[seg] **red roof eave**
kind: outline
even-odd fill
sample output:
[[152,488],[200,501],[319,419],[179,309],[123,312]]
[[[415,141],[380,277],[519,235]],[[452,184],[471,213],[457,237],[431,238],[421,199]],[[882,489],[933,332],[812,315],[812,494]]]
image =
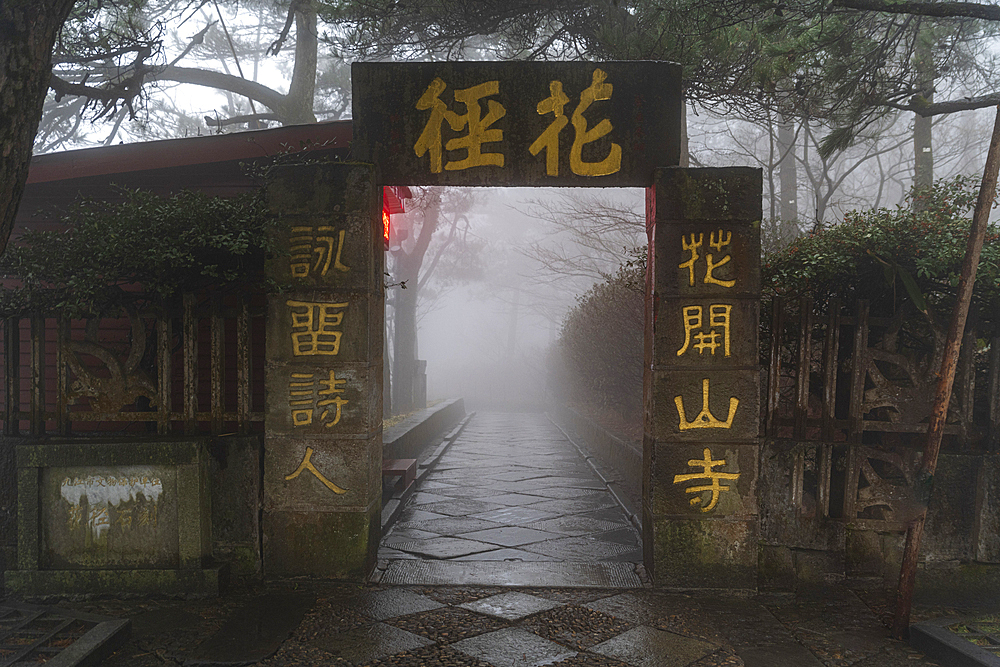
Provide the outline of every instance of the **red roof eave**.
[[288,126],[273,129],[137,143],[60,152],[33,156],[29,171],[28,184],[49,182],[94,176],[266,157],[301,150],[349,149],[352,136],[352,121],[334,121],[313,124]]

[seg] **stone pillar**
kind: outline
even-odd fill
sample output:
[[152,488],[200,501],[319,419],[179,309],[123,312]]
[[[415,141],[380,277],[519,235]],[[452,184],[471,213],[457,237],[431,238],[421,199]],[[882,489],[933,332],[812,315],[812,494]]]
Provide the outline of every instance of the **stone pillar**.
[[759,450],[758,432],[760,395],[758,336],[760,288],[760,235],[762,176],[758,168],[663,168],[656,170],[647,210],[653,224],[650,256],[653,286],[650,320],[652,339],[651,362],[646,372],[645,462],[644,538],[655,584],[662,588],[756,588],[759,526],[756,491]]
[[279,221],[274,231],[274,248],[266,273],[277,285],[268,298],[264,480],[264,569],[268,576],[309,576],[362,582],[373,566],[380,535],[383,316],[383,246],[380,217],[380,196],[371,164],[314,164],[277,168],[268,179],[267,192],[269,211]]

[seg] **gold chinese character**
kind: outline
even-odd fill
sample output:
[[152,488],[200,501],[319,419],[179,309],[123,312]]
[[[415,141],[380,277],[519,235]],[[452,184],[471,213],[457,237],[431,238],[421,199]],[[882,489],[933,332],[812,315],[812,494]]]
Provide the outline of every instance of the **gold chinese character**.
[[319,472],[311,461],[313,449],[307,446],[304,458],[299,466],[294,472],[289,475],[285,476],[285,481],[297,478],[305,469],[314,474],[324,485],[336,494],[341,495],[346,493],[348,489],[343,489],[332,482],[325,477]]
[[435,78],[415,105],[418,110],[431,110],[431,115],[414,147],[415,154],[420,157],[429,152],[431,173],[442,172],[442,125],[446,120],[453,131],[457,132],[467,127],[468,135],[449,140],[443,147],[448,151],[465,149],[468,155],[460,161],[450,161],[443,166],[445,170],[460,170],[478,166],[504,166],[504,155],[500,153],[482,153],[482,144],[503,141],[503,130],[498,128],[489,129],[492,124],[507,114],[505,108],[496,100],[487,100],[487,113],[483,117],[480,99],[499,94],[499,81],[490,81],[454,92],[455,101],[465,105],[467,113],[460,115],[450,111],[440,97],[448,85],[442,79]]
[[121,527],[123,531],[131,528],[132,524],[132,509],[121,509],[117,512],[115,524]]
[[74,505],[69,505],[67,524],[70,529],[74,529],[80,527],[82,520],[82,509],[80,505]]
[[[291,227],[290,246],[291,273],[293,278],[307,278],[311,270],[325,278],[332,264],[335,270],[346,272],[350,269],[341,262],[346,231],[342,230],[334,237],[335,229],[330,226],[320,226],[316,229],[306,226]],[[316,254],[315,263],[311,257]],[[336,251],[333,250],[336,242]]]
[[[737,480],[740,473],[726,473],[713,471],[713,467],[726,465],[726,459],[715,460],[711,459],[711,452],[709,448],[704,448],[703,453],[704,459],[694,459],[688,460],[688,467],[702,467],[702,472],[696,473],[675,475],[673,483],[677,484],[702,478],[711,482],[707,485],[693,486],[686,489],[686,493],[700,494],[705,491],[710,491],[712,495],[708,504],[701,508],[701,512],[707,512],[716,507],[721,491],[730,490],[730,486],[721,486],[719,480]],[[690,499],[690,505],[695,506],[702,504],[703,499],[700,495]]]
[[[572,122],[575,132],[570,154],[570,168],[574,174],[584,176],[600,176],[619,172],[621,162],[621,146],[612,142],[608,156],[600,162],[585,162],[582,158],[582,150],[584,145],[602,138],[614,129],[609,120],[603,119],[593,128],[587,130],[587,121],[583,114],[594,101],[611,99],[613,86],[604,82],[608,74],[599,68],[594,70],[591,85],[583,91],[578,104],[572,115]],[[546,173],[551,176],[558,176],[559,148],[559,134],[569,121],[563,110],[569,99],[564,93],[562,81],[550,81],[550,96],[538,103],[536,110],[539,115],[553,113],[554,120],[533,143],[529,148],[530,155],[537,155],[542,149],[546,150]]]
[[[692,254],[688,260],[678,265],[679,270],[688,268],[689,286],[695,286],[695,264],[700,257],[698,249],[702,247],[704,242],[704,233],[696,235],[692,233],[689,240],[682,235],[682,250]],[[714,276],[714,270],[730,262],[732,258],[728,253],[718,262],[714,261],[715,254],[709,253],[705,256],[707,267],[703,282],[707,284],[714,284],[729,288],[735,286],[736,280],[720,280]],[[709,246],[719,252],[731,243],[732,232],[720,230],[717,237],[715,232],[710,233]]]
[[734,417],[740,400],[734,396],[730,398],[728,418],[724,423],[711,414],[709,407],[709,379],[705,378],[702,383],[703,405],[701,412],[697,415],[693,421],[687,421],[683,403],[683,398],[679,395],[675,397],[675,403],[680,419],[679,427],[680,431],[699,428],[731,428]]
[[587,122],[583,115],[592,102],[600,100],[610,100],[614,86],[604,82],[607,75],[602,69],[594,69],[592,83],[581,95],[580,101],[572,116],[572,123],[575,130],[575,136],[570,155],[570,167],[574,174],[586,176],[598,176],[616,173],[620,169],[621,157],[621,146],[612,142],[608,157],[599,162],[584,162],[582,158],[582,146],[597,140],[611,132],[613,128],[610,120],[602,119],[593,129],[587,130]]
[[565,115],[563,110],[569,99],[563,92],[562,83],[558,81],[551,81],[549,85],[550,96],[538,103],[536,108],[539,115],[550,113],[554,114],[554,120],[530,146],[529,151],[533,156],[538,154],[541,150],[546,149],[546,173],[551,176],[558,176],[559,150],[559,133],[569,122],[569,118]]
[[153,504],[151,505],[144,505],[139,508],[137,525],[141,526],[157,527],[157,506]]
[[[320,417],[324,422],[324,426],[329,427],[338,424],[342,416],[342,407],[350,402],[339,395],[346,390],[340,386],[346,384],[347,379],[337,379],[334,370],[330,370],[328,379],[319,379],[319,385],[323,388],[318,391],[318,396],[322,399],[313,405],[317,395],[314,375],[310,373],[292,373],[289,385],[289,398],[293,427],[312,425],[315,409],[335,405],[335,411],[331,421],[330,410],[324,409]],[[333,394],[332,398],[322,398]]]
[[289,389],[291,411],[293,426],[306,426],[312,423],[313,415],[313,397],[315,386],[312,374],[292,373]]
[[97,528],[100,533],[100,527],[110,526],[110,522],[107,505],[104,505],[95,507],[90,510],[89,523],[92,527]]
[[347,307],[348,303],[305,302],[288,300],[287,305],[291,308],[293,352],[294,356],[329,355],[338,355],[342,334],[336,328],[340,326],[344,316],[342,310]]
[[[329,379],[325,380],[320,380],[320,385],[327,387],[319,391],[319,396],[329,396],[333,393],[334,397],[321,400],[317,403],[317,407],[322,408],[331,404],[335,405],[335,416],[332,421],[325,422],[325,427],[330,427],[339,423],[342,415],[342,406],[349,402],[338,395],[346,391],[339,385],[346,384],[346,380],[342,379],[338,380],[335,375],[335,371],[329,370]],[[321,415],[321,419],[326,420],[329,414],[329,410],[325,410]]]
[[[723,347],[725,357],[730,356],[730,318],[732,305],[724,304],[710,304],[709,309],[709,333],[701,332],[702,326],[703,307],[697,305],[684,307],[682,313],[684,322],[685,338],[683,346],[676,352],[677,356],[683,355],[690,346],[697,350],[700,355],[707,348],[713,356],[718,347]],[[692,332],[699,332],[694,334],[695,345],[691,346]],[[722,333],[717,332],[715,328],[722,328]],[[718,342],[721,335],[722,343]]]

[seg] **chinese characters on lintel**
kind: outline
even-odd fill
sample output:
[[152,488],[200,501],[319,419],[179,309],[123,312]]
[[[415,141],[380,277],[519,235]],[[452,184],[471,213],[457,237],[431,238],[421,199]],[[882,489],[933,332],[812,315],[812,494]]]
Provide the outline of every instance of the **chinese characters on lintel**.
[[[440,98],[449,85],[438,76],[430,84],[415,105],[418,110],[431,112],[413,150],[417,157],[429,156],[431,172],[453,171],[485,166],[505,167],[505,155],[501,149],[487,150],[483,145],[503,142],[503,129],[491,126],[506,115],[506,109],[499,101],[485,98],[500,96],[500,83],[496,79],[467,88],[453,90],[454,101],[464,106],[464,113],[456,113]],[[535,157],[542,151],[546,152],[546,172],[550,177],[559,175],[560,134],[567,124],[572,124],[574,133],[569,156],[570,169],[574,174],[582,176],[602,176],[617,173],[621,166],[622,150],[619,144],[611,142],[608,155],[600,161],[584,161],[583,147],[613,132],[612,122],[605,118],[590,129],[584,114],[595,101],[611,100],[614,85],[606,82],[607,74],[597,67],[593,72],[591,84],[583,90],[571,116],[567,117],[564,107],[572,101],[563,91],[563,83],[555,79],[549,83],[550,96],[537,103],[536,110],[539,115],[552,114],[553,120],[527,149]],[[454,132],[464,131],[464,135],[444,141],[442,130],[445,121]],[[444,161],[445,151],[465,151],[464,159]],[[484,116],[483,102],[487,108]]]

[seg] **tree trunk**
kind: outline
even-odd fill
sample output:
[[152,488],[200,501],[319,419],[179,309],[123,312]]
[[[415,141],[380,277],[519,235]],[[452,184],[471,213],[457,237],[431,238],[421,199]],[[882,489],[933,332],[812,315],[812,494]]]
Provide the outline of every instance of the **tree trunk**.
[[54,43],[74,4],[74,0],[1,0],[0,5],[0,116],[0,185],[0,254],[4,251],[12,231],[19,204],[27,177],[34,139],[37,131],[51,74],[51,55]]
[[[913,186],[914,190],[929,188],[933,185],[933,161],[931,127],[932,118],[915,114],[913,139],[914,143],[914,175]],[[918,87],[927,103],[933,102],[934,69],[933,56],[933,39],[928,29],[922,28],[917,38],[916,53],[918,80]],[[922,205],[922,199],[914,199],[914,206],[919,210]]]
[[412,286],[398,291],[394,298],[394,333],[392,391],[392,409],[397,414],[404,414],[411,411],[414,406],[413,389],[416,363],[416,345],[417,327],[416,322],[417,296],[416,281],[413,281]]
[[797,198],[797,186],[798,176],[795,152],[795,136],[794,127],[791,119],[781,116],[778,123],[777,138],[780,198],[779,216],[783,223],[798,221]]
[[295,59],[293,71],[284,107],[284,124],[295,124],[316,123],[316,118],[313,111],[317,73],[318,38],[317,33],[317,6],[315,0],[301,0],[295,15],[296,32]]
[[919,551],[929,503],[960,351],[981,252],[987,228],[989,216],[996,198],[996,189],[1000,164],[1000,106],[997,114],[985,165],[982,182],[973,216],[957,290],[956,300],[945,344],[921,465],[914,482],[915,494],[921,504],[921,511],[908,525],[899,579],[897,604],[892,629],[893,637],[903,639],[908,631]]

